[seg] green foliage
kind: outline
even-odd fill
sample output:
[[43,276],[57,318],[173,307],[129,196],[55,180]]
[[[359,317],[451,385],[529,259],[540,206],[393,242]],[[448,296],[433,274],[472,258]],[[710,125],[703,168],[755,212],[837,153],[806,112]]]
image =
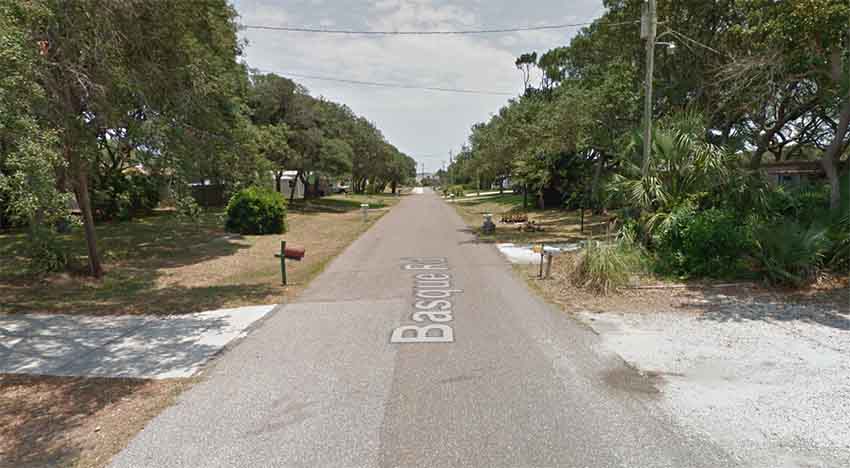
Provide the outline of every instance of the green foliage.
[[846,274],[850,273],[850,212],[845,212],[845,214],[832,224],[828,232],[828,236],[833,247],[827,255],[829,267],[839,273]]
[[777,223],[767,224],[756,227],[753,233],[755,248],[753,253],[758,266],[768,280],[774,283],[796,286],[800,286],[811,280],[815,279],[818,269],[831,245],[825,228],[813,226],[807,228],[793,220],[784,220]]
[[722,278],[739,276],[745,273],[747,267],[746,259],[752,247],[746,229],[736,213],[728,210],[714,209],[699,211],[687,205],[673,211],[655,238],[659,267],[661,271],[682,276],[701,276]]
[[118,174],[98,182],[101,182],[92,190],[92,206],[98,220],[108,220],[117,219],[126,221],[138,216],[150,213],[160,202],[160,186],[159,179],[151,176],[135,174],[131,175]]
[[29,231],[29,235],[27,239],[27,254],[29,258],[29,268],[32,274],[41,275],[64,270],[68,266],[69,257],[64,246],[60,245],[55,229],[41,225],[32,225]]
[[829,201],[830,190],[827,185],[804,184],[797,186],[787,187],[779,185],[768,193],[766,208],[766,213],[772,216],[794,219],[804,225],[808,225],[830,218]]
[[571,274],[571,280],[577,285],[601,294],[607,294],[628,284],[631,276],[640,272],[643,265],[643,253],[639,247],[624,238],[612,243],[606,243],[590,240],[577,258]]
[[271,190],[254,187],[250,187],[240,191],[233,195],[228,204],[227,209],[226,229],[231,232],[238,232],[242,234],[282,234],[285,230],[286,202],[280,194]]
[[193,196],[187,195],[185,196],[177,196],[175,199],[175,206],[178,217],[184,220],[197,224],[200,222],[203,211],[201,207]]
[[448,194],[458,198],[464,197],[465,193],[465,189],[463,185],[455,185],[448,187]]
[[699,124],[701,117],[694,114],[681,114],[664,122],[655,130],[650,161],[643,172],[643,141],[640,135],[634,134],[621,159],[621,170],[612,176],[608,189],[610,198],[620,203],[638,207],[652,214],[646,218],[648,232],[654,232],[666,223],[666,219],[676,208],[692,202],[697,198],[724,185],[730,171],[729,156],[722,148],[707,142],[701,132],[704,127]]

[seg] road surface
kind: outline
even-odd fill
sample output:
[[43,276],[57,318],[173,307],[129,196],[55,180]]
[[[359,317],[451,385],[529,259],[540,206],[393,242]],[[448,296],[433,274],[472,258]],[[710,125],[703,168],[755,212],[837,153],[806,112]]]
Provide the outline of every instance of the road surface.
[[492,245],[477,243],[453,209],[431,192],[408,196],[332,263],[296,301],[273,313],[257,330],[213,365],[204,381],[182,395],[178,403],[153,420],[112,463],[117,467],[260,467],[716,467],[736,464],[715,444],[676,425],[659,408],[656,388],[615,356],[602,350],[596,335],[533,294]]

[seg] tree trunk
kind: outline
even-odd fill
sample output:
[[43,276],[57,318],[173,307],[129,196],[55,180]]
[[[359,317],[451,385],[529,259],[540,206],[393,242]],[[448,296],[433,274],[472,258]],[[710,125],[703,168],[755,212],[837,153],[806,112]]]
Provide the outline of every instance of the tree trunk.
[[527,185],[524,185],[523,188],[523,209],[526,210],[527,210],[527,204],[528,194]]
[[832,211],[838,210],[840,206],[840,179],[837,166],[840,152],[844,144],[844,139],[850,125],[850,99],[845,99],[842,105],[838,124],[832,141],[823,156],[821,163],[831,186],[830,199],[830,207]]
[[317,174],[315,180],[313,184],[312,195],[315,199],[320,197],[320,179]]
[[79,155],[73,154],[72,150],[66,145],[64,150],[66,159],[70,162],[70,168],[74,175],[75,192],[77,201],[83,216],[83,222],[87,246],[90,275],[99,278],[103,276],[103,271],[97,245],[97,241],[89,191],[88,179],[88,175],[85,169],[85,163],[81,161]]
[[301,177],[301,173],[302,172],[298,171],[293,179],[290,183],[291,192],[290,193],[290,198],[289,200],[290,204],[293,202],[297,187],[297,185]]
[[275,189],[278,193],[282,193],[281,178],[282,180],[282,172],[275,172]]
[[[840,96],[841,102],[839,118],[833,139],[825,152],[821,162],[831,186],[830,201],[830,209],[834,212],[840,208],[840,180],[837,167],[844,144],[844,139],[850,125],[850,93],[846,93],[844,96]],[[842,74],[847,64],[843,62],[843,55],[841,49],[835,48],[830,56],[831,76],[836,85],[841,86]],[[846,32],[850,38],[850,28]]]
[[392,181],[391,184],[392,194],[395,195],[396,195],[397,191],[397,183],[396,181]]

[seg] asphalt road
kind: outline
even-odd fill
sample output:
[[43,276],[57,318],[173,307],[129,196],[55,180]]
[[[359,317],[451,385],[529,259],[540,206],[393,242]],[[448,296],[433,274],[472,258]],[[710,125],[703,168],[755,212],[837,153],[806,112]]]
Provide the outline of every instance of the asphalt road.
[[[335,260],[296,302],[274,312],[257,330],[213,364],[204,380],[153,421],[112,461],[115,467],[258,467],[262,466],[321,467],[719,467],[736,464],[713,443],[676,425],[659,409],[657,389],[617,357],[601,349],[597,336],[564,313],[537,298],[491,245],[477,243],[453,209],[431,193],[407,197]],[[452,342],[392,343],[393,331],[398,327],[436,325],[451,328]],[[434,330],[428,335],[411,331],[398,335],[404,339],[447,338],[445,330]],[[444,293],[449,304],[428,304]],[[444,309],[444,315],[413,314]],[[449,288],[440,283],[446,273]]]

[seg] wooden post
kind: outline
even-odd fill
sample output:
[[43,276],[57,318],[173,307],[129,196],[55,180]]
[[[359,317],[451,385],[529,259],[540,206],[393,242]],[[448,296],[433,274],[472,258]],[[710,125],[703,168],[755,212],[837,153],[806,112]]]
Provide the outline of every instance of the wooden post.
[[544,255],[545,249],[545,244],[541,242],[540,247],[541,251],[540,252],[540,262],[539,273],[538,278],[542,279],[543,277],[544,258],[545,254]]
[[280,257],[281,263],[282,285],[287,285],[287,277],[285,263],[285,257],[286,241],[282,240],[281,242]]
[[544,279],[548,279],[550,276],[552,263],[553,261],[553,253],[552,255],[551,253],[546,255],[546,266]]
[[580,216],[580,231],[583,235],[584,231],[584,204],[582,203],[580,210],[581,211]]

